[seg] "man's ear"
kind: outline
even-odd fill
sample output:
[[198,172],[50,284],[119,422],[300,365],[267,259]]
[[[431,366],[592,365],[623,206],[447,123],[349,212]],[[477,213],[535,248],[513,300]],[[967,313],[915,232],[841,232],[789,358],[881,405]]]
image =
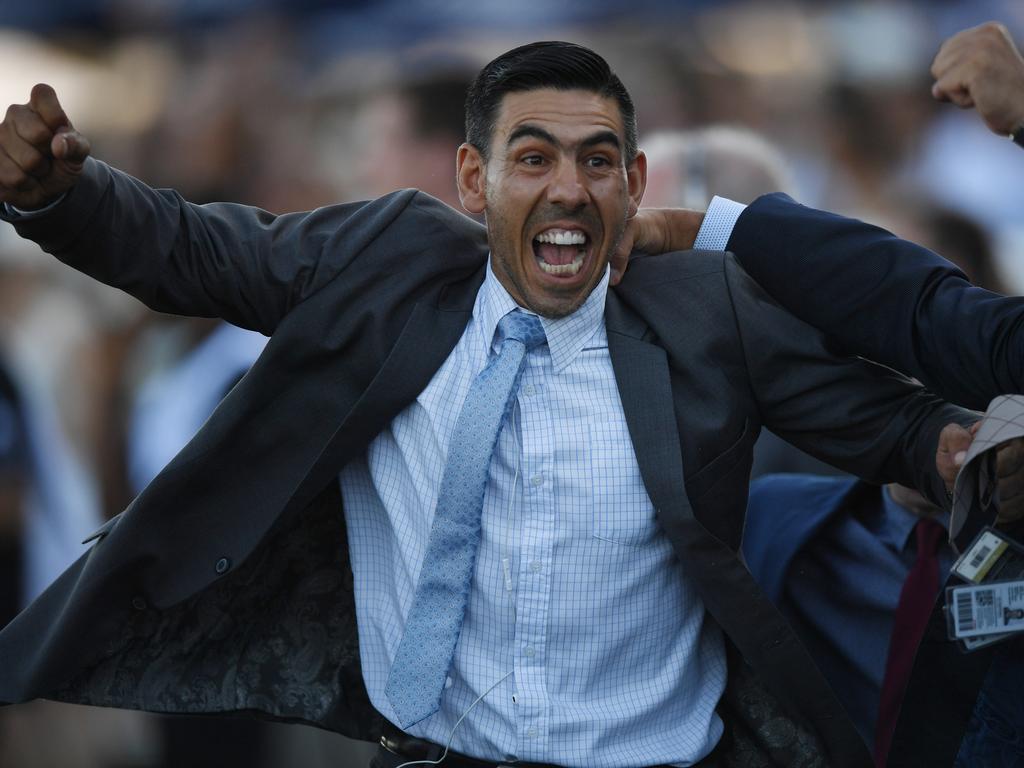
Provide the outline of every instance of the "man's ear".
[[460,200],[466,211],[474,215],[479,215],[485,211],[486,203],[485,189],[486,179],[486,166],[479,150],[471,144],[465,142],[458,148],[457,159],[457,183]]
[[638,151],[636,157],[627,167],[627,187],[629,198],[628,218],[634,217],[639,209],[646,186],[647,180],[647,158],[643,151]]

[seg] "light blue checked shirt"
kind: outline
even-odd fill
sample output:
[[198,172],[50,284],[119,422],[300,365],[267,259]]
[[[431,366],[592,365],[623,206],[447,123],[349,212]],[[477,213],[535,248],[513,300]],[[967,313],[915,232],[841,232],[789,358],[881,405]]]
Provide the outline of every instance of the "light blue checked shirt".
[[[640,476],[609,358],[603,312],[608,285],[608,273],[578,311],[561,320],[542,319],[549,344],[529,353],[512,420],[499,437],[483,504],[482,537],[465,619],[439,712],[407,730],[413,735],[444,745],[456,722],[477,698],[497,683],[454,733],[452,750],[492,761],[511,759],[592,768],[691,764],[711,752],[723,729],[714,709],[724,688],[726,672],[722,639],[657,521]],[[426,547],[454,423],[474,377],[497,350],[492,341],[499,319],[517,306],[489,268],[468,325],[457,346],[423,392],[371,444],[364,459],[347,466],[340,475],[353,569],[363,676],[372,703],[388,720],[397,721],[384,690],[413,598]],[[737,211],[709,211],[697,247],[723,248]]]

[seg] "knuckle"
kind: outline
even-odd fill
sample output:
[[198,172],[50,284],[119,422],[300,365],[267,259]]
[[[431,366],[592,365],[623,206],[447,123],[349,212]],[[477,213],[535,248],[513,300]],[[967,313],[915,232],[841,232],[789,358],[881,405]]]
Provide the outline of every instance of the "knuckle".
[[6,129],[27,143],[37,146],[47,145],[52,134],[33,111],[25,110],[13,113],[5,123]]
[[0,185],[10,189],[19,190],[23,188],[27,181],[27,177],[24,173],[8,164],[0,167]]
[[1001,24],[994,21],[990,21],[981,25],[980,32],[985,36],[992,39],[996,39],[1005,34],[1005,27]]
[[44,174],[48,172],[50,167],[49,161],[36,151],[25,156],[22,160],[21,165],[23,170],[29,174],[36,175]]
[[37,83],[32,89],[30,93],[30,102],[35,103],[44,99],[50,99],[54,97],[55,93],[51,87],[44,83]]
[[39,147],[48,147],[53,135],[46,127],[36,123],[23,127],[25,128],[18,133],[25,141],[34,146]]

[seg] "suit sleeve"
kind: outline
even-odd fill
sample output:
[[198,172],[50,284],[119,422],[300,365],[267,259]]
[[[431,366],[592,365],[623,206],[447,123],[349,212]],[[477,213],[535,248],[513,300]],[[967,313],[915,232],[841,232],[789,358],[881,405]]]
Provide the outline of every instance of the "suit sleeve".
[[893,370],[859,358],[832,355],[821,334],[781,308],[738,265],[732,257],[726,257],[726,275],[753,395],[763,423],[785,440],[816,457],[874,483],[897,482],[920,490],[935,503],[947,507],[944,484],[936,470],[935,459],[939,433],[950,421],[968,425],[979,419],[976,414],[945,403],[937,396]]
[[868,224],[799,205],[783,194],[761,196],[741,214],[727,244],[745,270],[791,313],[826,333],[844,351],[866,357],[910,374],[947,399],[970,408],[984,409],[994,395],[1024,392],[1024,298],[1001,296],[970,285],[961,271],[932,252]]
[[44,215],[12,220],[19,234],[34,241],[62,261],[103,282],[128,292],[155,310],[176,314],[221,318],[242,327],[270,334],[288,311],[335,277],[406,207],[415,193],[410,189],[375,201],[326,207],[310,212],[277,216],[257,208],[227,203],[193,205],[171,190],[157,190],[92,158],[88,160],[81,180],[63,200]]

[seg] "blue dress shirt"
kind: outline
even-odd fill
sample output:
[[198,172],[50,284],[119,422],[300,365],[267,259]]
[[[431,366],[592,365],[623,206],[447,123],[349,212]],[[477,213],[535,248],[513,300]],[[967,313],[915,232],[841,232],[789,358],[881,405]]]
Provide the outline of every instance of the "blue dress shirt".
[[[409,729],[412,734],[444,745],[458,718],[497,682],[454,733],[452,750],[494,761],[510,758],[592,768],[691,764],[706,755],[719,739],[723,727],[714,710],[726,682],[721,630],[706,618],[702,602],[657,520],[639,473],[609,357],[603,316],[608,274],[576,313],[558,320],[542,319],[549,344],[529,353],[512,420],[499,437],[484,500],[481,544],[463,626],[440,711]],[[485,366],[499,318],[517,306],[489,269],[463,337],[424,391],[371,445],[364,459],[347,466],[340,475],[354,575],[362,667],[371,702],[387,718],[394,720],[384,689],[414,593],[426,546],[452,428],[473,377]]]

